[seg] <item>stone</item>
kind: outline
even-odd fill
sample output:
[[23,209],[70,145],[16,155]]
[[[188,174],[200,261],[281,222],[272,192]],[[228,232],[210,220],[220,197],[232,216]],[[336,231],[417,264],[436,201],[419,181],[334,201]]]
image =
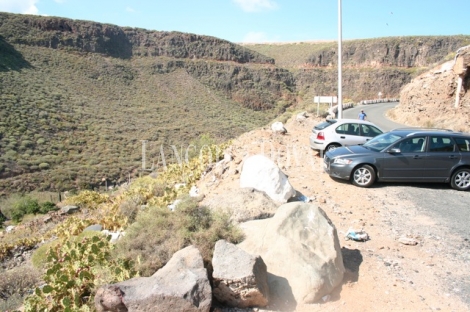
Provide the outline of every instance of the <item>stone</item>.
[[73,205],[67,205],[61,208],[61,213],[64,214],[72,214],[80,210],[81,209],[77,206]]
[[244,161],[240,177],[240,188],[253,188],[259,191],[265,192],[271,199],[278,203],[285,203],[292,197],[296,195],[296,191],[289,182],[287,177],[279,168],[276,164],[264,155],[259,154],[249,157]]
[[229,306],[238,308],[257,307],[265,307],[268,303],[268,296],[269,292],[267,282],[267,269],[265,264],[261,257],[252,255],[239,248],[235,245],[224,240],[220,240],[216,243],[212,260],[213,270],[213,293],[215,298],[221,303]]
[[237,246],[249,253],[260,255],[268,267],[268,284],[270,291],[269,298],[275,298],[276,304],[270,301],[270,305],[274,304],[283,305],[285,309],[295,307],[296,303],[310,304],[320,301],[322,297],[331,293],[334,288],[341,284],[345,270],[342,257],[341,249],[336,229],[322,209],[311,203],[291,202],[279,207],[274,217],[268,219],[251,221],[241,224],[246,239]]
[[93,224],[95,225],[91,225],[84,229],[83,232],[88,231],[100,231],[102,230],[102,226],[99,224]]
[[153,311],[157,312],[176,311],[198,312],[200,311],[209,312],[212,301],[212,293],[206,269],[204,267],[202,256],[197,248],[193,246],[189,246],[175,253],[167,264],[150,277],[139,277],[113,284],[100,287],[96,293],[94,302],[96,310],[100,312],[118,312],[122,311],[135,312]]
[[278,134],[285,134],[287,133],[287,129],[284,126],[282,122],[275,122],[271,125],[271,129],[273,133]]

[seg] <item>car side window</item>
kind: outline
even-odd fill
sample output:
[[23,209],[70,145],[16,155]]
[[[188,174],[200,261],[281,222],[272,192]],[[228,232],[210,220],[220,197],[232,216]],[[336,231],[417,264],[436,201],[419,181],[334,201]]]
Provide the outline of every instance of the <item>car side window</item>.
[[404,140],[399,143],[397,147],[400,149],[401,153],[417,153],[424,152],[425,150],[425,137],[412,137],[414,138],[409,138]]
[[336,132],[339,134],[354,135],[359,135],[359,125],[355,123],[346,123],[342,125],[341,125],[336,128]]
[[453,152],[454,150],[454,144],[453,140],[449,137],[431,136],[430,135],[429,142],[429,152]]
[[361,135],[363,136],[370,137],[374,137],[380,134],[382,134],[382,131],[381,131],[377,128],[373,126],[364,124],[362,124],[360,125],[361,129]]
[[470,152],[470,138],[455,138],[456,143],[458,148],[460,152]]

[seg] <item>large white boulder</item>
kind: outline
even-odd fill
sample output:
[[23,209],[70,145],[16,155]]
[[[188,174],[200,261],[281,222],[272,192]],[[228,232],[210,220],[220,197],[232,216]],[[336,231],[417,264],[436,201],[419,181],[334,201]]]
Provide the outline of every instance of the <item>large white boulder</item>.
[[242,169],[240,177],[240,188],[252,188],[256,190],[264,192],[274,201],[280,203],[286,203],[288,199],[296,195],[296,191],[289,182],[287,177],[272,160],[263,155],[259,154],[250,157],[245,160]]
[[329,294],[342,282],[344,271],[343,259],[336,229],[323,210],[312,204],[297,202],[291,202],[279,207],[274,217],[268,219],[251,221],[241,224],[246,236],[245,240],[237,246],[251,254],[257,254],[261,256],[267,267],[268,275],[268,286],[270,290],[270,306],[287,309],[294,308],[297,303],[305,304],[318,302],[321,298]]

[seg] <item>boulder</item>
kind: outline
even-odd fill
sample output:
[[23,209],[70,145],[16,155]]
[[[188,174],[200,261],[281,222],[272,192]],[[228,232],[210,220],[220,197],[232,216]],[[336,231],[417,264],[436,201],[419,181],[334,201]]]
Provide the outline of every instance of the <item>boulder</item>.
[[80,210],[81,209],[77,206],[73,205],[67,205],[61,208],[61,213],[64,214],[72,214]]
[[253,188],[259,191],[265,192],[271,199],[278,203],[286,203],[291,197],[295,196],[296,192],[295,190],[289,182],[287,177],[279,168],[276,164],[264,155],[258,154],[245,159],[240,177],[240,188]]
[[241,308],[254,307],[265,307],[268,303],[267,267],[261,257],[252,255],[244,251],[235,245],[224,240],[220,240],[216,243],[212,260],[213,268],[213,293],[215,298],[221,303],[233,307]]
[[296,301],[289,303],[295,307],[296,303],[308,304],[318,302],[322,297],[331,293],[333,289],[343,281],[344,268],[340,245],[336,229],[323,210],[313,204],[298,202],[292,202],[280,206],[273,218],[246,222],[241,225],[247,238],[237,246],[249,253],[260,255],[268,267],[268,284],[270,291],[270,296],[278,302]]
[[189,312],[204,311],[209,311],[211,306],[212,298],[211,288],[203,262],[202,256],[197,248],[193,246],[189,246],[175,253],[167,264],[150,277],[140,277],[117,283],[100,287],[96,293],[95,298],[95,309],[100,312],[110,311],[114,312],[123,311],[133,312],[160,311],[185,311]]
[[278,134],[286,134],[287,132],[287,131],[282,122],[275,122],[271,125],[271,129],[273,133]]
[[91,225],[87,227],[83,230],[83,232],[90,231],[102,231],[103,227],[99,224],[94,224],[92,225]]

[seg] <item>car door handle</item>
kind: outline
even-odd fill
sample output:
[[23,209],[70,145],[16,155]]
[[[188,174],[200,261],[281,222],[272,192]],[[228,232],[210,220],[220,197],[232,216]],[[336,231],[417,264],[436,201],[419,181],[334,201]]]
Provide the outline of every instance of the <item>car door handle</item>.
[[412,159],[420,159],[423,158],[418,155],[416,155],[412,157],[414,158]]
[[345,136],[340,136],[341,139],[345,139]]
[[458,157],[454,155],[450,155],[449,158],[451,159],[455,159]]

